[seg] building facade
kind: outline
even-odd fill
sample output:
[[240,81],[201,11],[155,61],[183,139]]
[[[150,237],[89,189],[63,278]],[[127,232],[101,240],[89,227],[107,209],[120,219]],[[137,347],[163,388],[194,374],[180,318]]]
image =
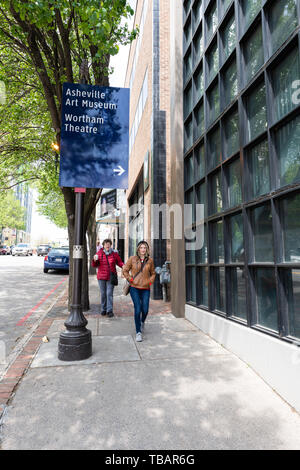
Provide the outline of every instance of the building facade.
[[[156,266],[161,266],[166,260],[170,259],[170,241],[161,235],[161,223],[157,226],[154,222],[153,207],[170,203],[170,173],[171,169],[170,158],[170,72],[169,64],[170,60],[169,50],[170,0],[137,0],[134,24],[139,25],[139,36],[131,45],[125,82],[125,86],[130,88],[130,131],[129,188],[127,192],[128,209],[126,218],[129,222],[126,228],[126,234],[125,253],[129,256],[135,254],[137,243],[143,239],[147,240],[151,248],[151,253]],[[162,298],[161,287],[157,279],[153,291],[154,298]]]
[[31,228],[32,218],[33,196],[32,190],[27,184],[24,183],[17,185],[14,189],[16,199],[19,200],[22,207],[25,208],[25,230],[17,230],[16,234],[15,243],[27,242],[31,242]]
[[[296,0],[184,0],[180,13],[173,4],[171,10],[171,116],[171,157],[184,176],[184,191],[174,187],[173,198],[194,207],[192,224],[195,231],[200,224],[204,231],[204,243],[198,250],[185,250],[185,269],[186,293],[178,296],[178,305],[184,305],[185,316],[252,366],[292,405],[300,410],[300,135],[300,2]],[[196,220],[196,204],[204,205],[204,220]],[[181,253],[173,260],[179,271]]]

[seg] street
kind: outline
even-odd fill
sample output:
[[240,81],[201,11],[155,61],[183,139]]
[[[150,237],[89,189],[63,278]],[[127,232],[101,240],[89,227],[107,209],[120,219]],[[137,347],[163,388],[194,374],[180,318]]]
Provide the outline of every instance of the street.
[[44,257],[38,257],[34,255],[29,257],[23,256],[19,257],[7,256],[0,256],[0,329],[0,375],[1,375],[22,343],[30,333],[33,327],[38,323],[54,300],[61,294],[66,285],[65,281],[68,277],[68,273],[64,271],[62,272],[49,271],[47,275],[43,273],[43,265]]

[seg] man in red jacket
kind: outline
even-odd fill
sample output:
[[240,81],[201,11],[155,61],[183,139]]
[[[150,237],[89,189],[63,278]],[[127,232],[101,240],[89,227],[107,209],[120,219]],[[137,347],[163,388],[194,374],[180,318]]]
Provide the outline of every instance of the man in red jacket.
[[99,249],[99,250],[92,260],[92,266],[97,268],[97,277],[99,285],[101,296],[101,315],[106,315],[110,318],[114,316],[113,309],[113,295],[114,285],[111,284],[110,280],[110,276],[111,272],[116,273],[116,264],[120,267],[124,265],[117,251],[112,249],[112,242],[109,238],[103,241],[103,248]]

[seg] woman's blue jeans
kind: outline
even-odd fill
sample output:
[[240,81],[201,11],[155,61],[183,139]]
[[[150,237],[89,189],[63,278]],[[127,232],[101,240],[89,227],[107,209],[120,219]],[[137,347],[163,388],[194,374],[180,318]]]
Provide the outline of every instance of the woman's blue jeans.
[[108,313],[113,312],[113,296],[114,286],[109,282],[111,281],[102,280],[98,280],[101,296],[101,312],[106,312]]
[[149,306],[150,294],[150,290],[142,289],[138,289],[130,286],[130,293],[132,300],[134,304],[134,311],[135,319],[136,333],[141,332],[141,321],[144,323],[148,314]]

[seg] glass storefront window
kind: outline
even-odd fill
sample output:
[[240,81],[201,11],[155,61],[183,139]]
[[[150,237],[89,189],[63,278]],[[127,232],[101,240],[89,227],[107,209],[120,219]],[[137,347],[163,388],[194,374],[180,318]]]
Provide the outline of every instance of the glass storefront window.
[[296,118],[280,128],[275,135],[275,146],[277,151],[279,162],[279,167],[280,185],[283,186],[300,181],[300,116],[297,116]]
[[275,274],[274,269],[270,268],[259,268],[255,270],[255,287],[257,299],[257,324],[272,330],[278,332],[278,317],[277,310],[276,289],[276,285]]
[[195,110],[195,121],[194,136],[194,140],[198,139],[203,133],[204,131],[204,108],[203,104],[200,104]]
[[197,303],[198,305],[202,305],[208,307],[208,268],[206,267],[200,267],[202,268],[197,268],[198,280],[198,298]]
[[207,18],[207,37],[206,44],[207,44],[213,35],[217,28],[218,23],[217,4],[218,3],[214,2],[206,18]]
[[219,64],[218,50],[217,43],[215,43],[213,47],[210,50],[210,51],[207,56],[208,74],[209,83],[212,79],[213,79],[218,72]]
[[218,82],[207,94],[208,98],[209,114],[209,124],[213,123],[220,113],[220,100]]
[[196,302],[196,268],[194,267],[187,267],[186,270],[186,288],[187,302],[197,303]]
[[285,198],[280,201],[280,208],[283,237],[284,251],[283,249],[284,260],[285,262],[300,263],[300,193],[295,194]]
[[208,165],[209,169],[212,169],[218,165],[219,165],[222,160],[221,147],[220,131],[219,126],[217,129],[210,134],[209,133],[208,140]]
[[227,167],[228,189],[228,207],[233,207],[238,205],[242,203],[242,197],[241,178],[240,159],[236,160]]
[[238,318],[245,320],[247,319],[246,294],[246,285],[244,271],[244,267],[236,267],[234,268],[230,268],[229,272],[228,272],[231,285],[231,315]]
[[267,121],[266,98],[265,86],[264,83],[256,87],[252,93],[248,96],[246,101],[247,103],[247,125],[248,123],[247,132],[247,142],[252,140],[267,129]]
[[242,1],[242,5],[244,18],[244,24],[246,30],[247,28],[258,13],[261,8],[262,4],[262,0],[245,0],[247,1]]
[[194,100],[195,104],[202,96],[204,89],[203,72],[202,65],[198,70],[194,76],[194,80],[195,94]]
[[223,54],[223,60],[225,61],[229,56],[236,46],[236,33],[235,20],[234,15],[227,24],[223,31],[222,32]]
[[205,175],[205,151],[203,143],[202,145],[198,146],[195,151],[195,180],[196,182],[203,178]]
[[255,208],[251,210],[251,219],[253,235],[254,245],[254,257],[253,261],[258,262],[274,262],[273,237],[272,221],[271,208],[270,203],[267,203]]
[[225,118],[224,123],[225,145],[225,156],[224,154],[225,159],[229,158],[233,154],[237,152],[239,148],[239,121],[238,112],[234,112],[234,113]]
[[255,198],[261,195],[268,193],[270,189],[269,158],[268,145],[267,139],[254,147],[248,152],[248,162],[250,177],[249,194],[250,198]]
[[292,85],[294,81],[299,80],[300,76],[300,65],[298,48],[296,48],[286,56],[272,72],[272,78],[274,97],[275,119],[279,120],[299,105],[293,98],[293,94],[295,90]]
[[292,269],[284,270],[284,280],[286,296],[288,304],[288,330],[287,335],[296,338],[300,339],[300,274],[299,270]]
[[244,69],[246,83],[248,83],[260,68],[263,64],[264,60],[263,43],[262,32],[262,28],[260,24],[248,39],[244,42],[244,49],[245,71]]
[[217,310],[221,312],[225,312],[226,311],[225,302],[225,293],[226,289],[225,284],[225,268],[214,268],[213,273],[214,271],[214,292],[215,310]]
[[221,264],[224,263],[224,245],[223,228],[223,224],[222,219],[221,221],[215,222],[210,224],[211,234],[211,238],[212,242],[211,247],[211,263]]
[[243,225],[243,218],[241,213],[236,215],[229,218],[230,242],[230,263],[244,263],[244,248]]
[[236,96],[238,92],[237,72],[236,61],[235,59],[231,64],[225,71],[223,75],[223,79],[224,99],[224,103],[225,107],[233,101],[233,100]]
[[289,0],[285,1],[279,0],[273,0],[271,7],[269,11],[269,25],[271,37],[272,54],[273,54],[288,37],[298,25],[297,14],[297,0]]

